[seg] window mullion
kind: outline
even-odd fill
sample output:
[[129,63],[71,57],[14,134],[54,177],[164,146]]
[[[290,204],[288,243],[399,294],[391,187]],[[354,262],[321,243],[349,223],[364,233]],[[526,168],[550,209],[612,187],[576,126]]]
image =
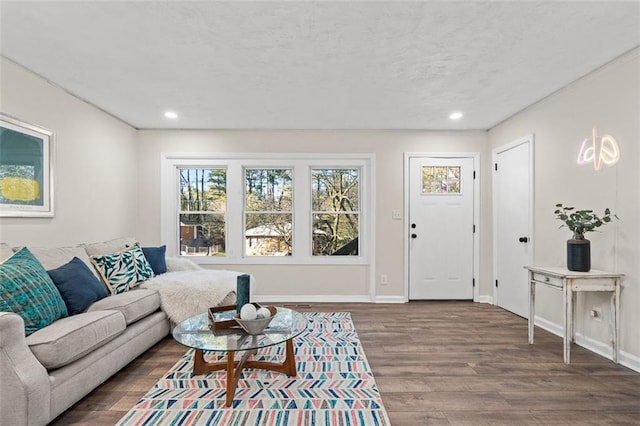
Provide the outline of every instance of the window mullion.
[[235,260],[240,260],[243,256],[244,234],[243,236],[244,218],[243,183],[242,168],[242,164],[236,160],[229,163],[227,171],[228,182],[227,193],[227,213],[226,217],[227,223],[227,232],[228,258]]
[[294,256],[299,259],[308,259],[311,255],[311,205],[310,176],[310,168],[306,163],[299,164],[294,169],[294,243]]

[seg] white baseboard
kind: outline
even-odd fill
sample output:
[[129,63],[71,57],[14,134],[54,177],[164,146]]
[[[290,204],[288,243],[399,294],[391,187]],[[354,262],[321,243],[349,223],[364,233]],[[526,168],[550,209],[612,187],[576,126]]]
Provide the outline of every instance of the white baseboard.
[[406,303],[404,296],[377,296],[375,299],[375,303],[390,303],[399,304]]
[[637,356],[624,351],[620,351],[619,358],[620,364],[621,364],[635,371],[640,373],[640,357]]
[[[609,345],[576,332],[575,343],[583,347],[608,359],[612,359],[612,349]],[[620,350],[619,355],[619,363],[624,366],[629,368],[637,372],[640,372],[640,357],[634,355]],[[551,333],[560,337],[564,335],[562,325],[556,324],[538,316],[535,316],[535,324],[541,328]]]
[[563,337],[563,327],[560,325],[549,321],[536,315],[535,320],[535,325],[551,333],[560,337]]
[[478,303],[494,304],[493,297],[491,296],[482,295],[484,296],[479,296]]
[[255,295],[251,300],[256,302],[271,303],[277,302],[288,303],[372,303],[371,298],[367,295],[340,296],[334,295],[289,295],[285,296],[279,295]]

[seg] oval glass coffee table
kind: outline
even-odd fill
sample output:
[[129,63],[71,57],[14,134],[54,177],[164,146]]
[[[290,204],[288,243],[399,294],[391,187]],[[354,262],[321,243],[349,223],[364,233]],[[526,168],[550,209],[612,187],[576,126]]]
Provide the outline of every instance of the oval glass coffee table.
[[[218,330],[211,330],[207,313],[194,316],[183,321],[176,326],[172,333],[175,340],[185,346],[195,349],[193,374],[198,375],[214,371],[225,370],[227,375],[226,396],[226,406],[230,406],[233,401],[238,381],[244,368],[254,368],[274,371],[294,377],[297,373],[292,340],[307,329],[307,319],[299,312],[286,308],[278,307],[277,312],[269,325],[262,333],[255,335],[249,335],[241,327]],[[286,345],[285,358],[282,363],[251,360],[250,357],[256,354],[259,349],[283,343]],[[223,352],[227,355],[227,361],[212,362],[204,361],[204,351]],[[235,360],[236,352],[245,352],[239,361]]]

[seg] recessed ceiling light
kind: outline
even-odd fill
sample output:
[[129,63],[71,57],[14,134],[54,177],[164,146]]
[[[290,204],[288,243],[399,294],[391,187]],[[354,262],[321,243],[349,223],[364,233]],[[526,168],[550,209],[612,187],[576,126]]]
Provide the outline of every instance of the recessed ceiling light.
[[171,119],[176,119],[178,118],[178,114],[176,112],[170,111],[166,111],[164,114],[165,117]]
[[450,114],[449,118],[453,120],[457,120],[463,117],[463,114],[460,112],[454,112]]

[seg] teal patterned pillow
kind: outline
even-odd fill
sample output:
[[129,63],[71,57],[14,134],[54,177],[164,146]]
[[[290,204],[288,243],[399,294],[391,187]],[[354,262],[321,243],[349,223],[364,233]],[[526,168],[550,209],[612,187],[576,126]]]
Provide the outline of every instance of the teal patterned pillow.
[[22,317],[25,323],[25,334],[29,335],[47,326],[56,320],[68,315],[65,303],[47,272],[37,259],[33,256],[26,246],[16,253],[0,265],[0,311],[11,312],[18,314]]
[[116,294],[123,293],[139,285],[139,283],[154,276],[153,270],[144,255],[139,245],[135,246],[115,254],[99,256],[91,256],[91,261],[96,267],[104,282],[110,289],[112,294]]

